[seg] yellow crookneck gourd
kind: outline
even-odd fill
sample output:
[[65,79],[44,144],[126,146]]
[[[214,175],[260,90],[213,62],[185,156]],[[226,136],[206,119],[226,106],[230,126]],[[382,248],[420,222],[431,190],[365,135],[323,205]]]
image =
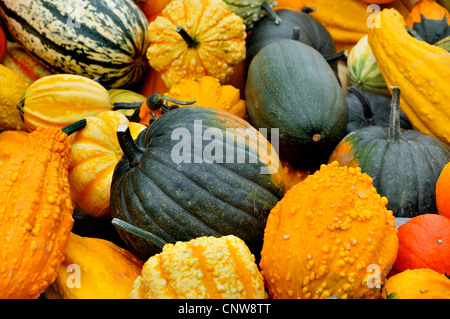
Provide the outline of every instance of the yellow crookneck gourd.
[[450,81],[450,53],[441,48],[416,39],[409,34],[406,28],[405,18],[395,9],[385,9],[380,14],[380,27],[370,29],[368,40],[379,67],[388,87],[397,86],[402,90],[401,109],[409,119],[416,130],[435,137],[450,146],[450,109],[449,105],[450,97],[449,85]]

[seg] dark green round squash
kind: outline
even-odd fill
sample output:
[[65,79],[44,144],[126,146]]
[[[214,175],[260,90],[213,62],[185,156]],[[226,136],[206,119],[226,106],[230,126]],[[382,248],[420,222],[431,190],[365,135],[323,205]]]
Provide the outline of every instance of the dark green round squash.
[[349,133],[339,144],[330,157],[329,162],[337,160],[341,165],[353,167],[359,166],[362,171],[373,178],[373,185],[381,196],[385,196],[388,200],[387,208],[393,211],[395,217],[409,218],[428,213],[437,213],[435,189],[436,183],[442,169],[450,160],[450,148],[436,138],[418,131],[400,129],[400,91],[397,87],[393,87],[392,107],[390,123],[390,127],[370,126]]
[[[347,128],[347,133],[351,132],[364,127],[373,125],[377,126],[386,127],[390,127],[391,99],[383,95],[371,92],[364,91],[354,86],[348,87],[349,92],[346,96],[349,112],[349,116]],[[400,127],[404,129],[412,129],[412,124],[403,112],[400,109]]]
[[[111,216],[150,232],[166,242],[186,241],[201,236],[220,236],[232,234],[244,240],[256,258],[262,247],[263,235],[267,217],[270,211],[283,196],[286,189],[285,177],[276,151],[258,131],[247,122],[227,112],[205,107],[184,107],[171,110],[155,120],[133,141],[126,127],[119,127],[118,138],[124,152],[123,158],[118,162],[113,175],[110,200]],[[118,228],[121,238],[134,253],[144,259],[160,251],[159,245]],[[272,152],[262,150],[265,146],[272,147]],[[231,129],[238,135],[230,134]]]
[[326,163],[332,151],[345,135],[348,121],[348,108],[344,93],[331,68],[321,54],[313,48],[298,41],[283,39],[271,43],[261,49],[251,62],[248,72],[245,92],[249,121],[255,128],[266,128],[270,131],[275,128],[279,130],[279,150],[280,158],[287,161],[294,167],[306,170],[314,170],[319,168],[321,164]]
[[297,40],[312,47],[321,53],[328,61],[337,76],[337,67],[338,59],[343,58],[343,55],[336,55],[336,49],[335,44],[328,30],[319,22],[307,13],[288,9],[281,9],[276,11],[282,22],[276,23],[271,17],[267,16],[262,19],[257,23],[248,37],[246,43],[247,50],[246,59],[247,66],[249,66],[254,57],[262,48],[271,43],[283,39],[293,39],[294,33],[294,27],[298,33],[298,38]]

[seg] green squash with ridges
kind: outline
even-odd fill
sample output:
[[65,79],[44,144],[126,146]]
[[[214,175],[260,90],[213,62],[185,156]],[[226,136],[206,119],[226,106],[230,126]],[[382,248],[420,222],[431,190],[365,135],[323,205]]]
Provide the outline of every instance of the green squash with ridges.
[[55,72],[76,74],[98,79],[101,84],[108,88],[124,87],[138,81],[148,67],[148,62],[145,56],[148,45],[147,32],[148,22],[145,16],[132,0],[110,0],[106,1],[88,0],[1,0],[0,5],[0,12],[7,28],[12,36],[30,53],[35,56]]

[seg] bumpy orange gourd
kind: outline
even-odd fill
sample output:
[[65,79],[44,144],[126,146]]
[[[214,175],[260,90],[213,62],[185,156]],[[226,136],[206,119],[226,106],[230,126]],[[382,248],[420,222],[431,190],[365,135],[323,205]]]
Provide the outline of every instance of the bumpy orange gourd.
[[443,169],[440,174],[436,184],[436,203],[437,209],[439,214],[446,217],[450,219],[450,163],[448,163]]
[[390,277],[383,288],[382,297],[385,299],[450,299],[450,280],[444,275],[430,269],[425,268],[417,269],[407,270]]
[[185,78],[197,78],[205,75],[209,75],[219,79],[221,83],[225,82],[233,72],[233,67],[245,59],[246,50],[245,46],[246,28],[242,18],[231,12],[225,2],[218,0],[181,0],[172,1],[163,9],[161,14],[149,25],[148,33],[150,45],[146,54],[151,67],[162,73],[161,77],[169,89]]
[[[231,85],[221,85],[218,79],[210,76],[203,76],[197,79],[184,79],[164,94],[175,99],[185,101],[197,101],[193,104],[188,105],[191,106],[203,106],[223,110],[231,113],[242,118],[247,117],[246,105],[245,100],[240,98],[240,90]],[[149,108],[144,104],[140,110],[141,124],[149,125],[149,121],[152,119]]]
[[70,187],[67,179],[70,150],[67,134],[60,129],[39,127],[34,132],[30,133],[26,142],[20,150],[12,155],[7,161],[0,166],[0,234],[0,298],[36,298],[55,280],[58,268],[64,259],[64,252],[73,223],[72,214],[73,208],[70,196]]
[[256,265],[254,257],[241,239],[233,235],[219,237],[200,237],[187,242],[180,242],[164,245],[162,252],[151,257],[144,264],[141,275],[136,280],[130,297],[136,299],[152,299],[161,298],[180,299],[184,298],[193,299],[261,299],[267,298],[262,277]]
[[30,133],[25,131],[15,130],[10,130],[6,131],[0,132],[0,164],[6,162],[11,156],[22,148],[24,143],[26,142],[27,138]]
[[264,235],[264,242],[261,254],[260,267],[270,296],[274,298],[299,298],[312,299],[336,296],[343,299],[350,298],[375,298],[379,296],[382,285],[397,256],[398,240],[395,219],[391,211],[386,209],[387,199],[380,196],[372,185],[372,179],[358,168],[339,167],[337,161],[326,165],[322,165],[320,169],[289,190],[284,197],[272,210],[268,218]]
[[[107,240],[97,238],[83,237],[71,232],[65,252],[65,259],[59,268],[57,277],[51,288],[57,295],[52,294],[50,299],[57,297],[63,299],[128,299],[133,286],[134,282],[141,272],[143,261],[139,260],[135,255],[128,251]],[[46,290],[46,297],[49,296]]]
[[139,123],[129,122],[125,115],[117,111],[106,111],[94,116],[90,116],[86,118],[87,124],[83,129],[73,134],[71,141],[71,151],[69,169],[69,181],[71,188],[71,198],[84,212],[93,217],[102,217],[107,216],[110,212],[110,190],[112,178],[115,166],[123,154],[117,138],[117,127],[122,124],[128,124],[132,137],[136,138],[139,133],[147,127]]
[[401,108],[412,124],[415,129],[429,135],[436,137],[450,146],[450,109],[447,104],[450,99],[450,90],[447,89],[450,82],[450,53],[444,49],[413,38],[407,31],[405,21],[402,15],[394,9],[385,9],[379,14],[382,28],[373,28],[369,30],[368,40],[379,67],[388,87],[397,86],[402,90],[401,101]]
[[424,15],[425,18],[435,20],[442,20],[445,16],[449,25],[450,23],[450,14],[448,10],[444,7],[437,3],[436,0],[421,0],[415,4],[408,15],[406,19],[406,24],[412,29],[415,22],[422,22],[422,18],[421,15]]

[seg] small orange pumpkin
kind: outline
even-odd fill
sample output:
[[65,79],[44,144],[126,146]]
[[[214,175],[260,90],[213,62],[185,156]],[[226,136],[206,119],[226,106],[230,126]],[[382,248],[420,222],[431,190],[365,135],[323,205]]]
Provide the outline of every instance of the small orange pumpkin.
[[450,299],[450,279],[443,275],[431,269],[422,268],[420,269],[415,269],[407,270],[390,277],[383,288],[382,298],[387,299]]
[[437,3],[436,0],[421,0],[415,4],[406,18],[406,23],[408,27],[413,28],[414,22],[422,22],[422,14],[426,19],[438,20],[442,20],[445,16],[449,25],[450,23],[450,14],[448,10],[444,7]]
[[439,214],[448,218],[450,218],[450,162],[445,165],[438,178],[436,185],[436,204]]

